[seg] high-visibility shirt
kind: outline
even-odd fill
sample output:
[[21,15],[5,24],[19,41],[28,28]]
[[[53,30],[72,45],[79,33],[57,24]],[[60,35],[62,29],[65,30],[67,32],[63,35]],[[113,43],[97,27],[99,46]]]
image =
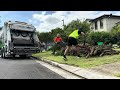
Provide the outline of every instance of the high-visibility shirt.
[[78,30],[76,30],[72,32],[69,36],[70,37],[74,37],[72,38],[78,39],[79,36],[78,31]]
[[60,37],[55,37],[54,40],[54,42],[61,42],[62,40],[62,38]]

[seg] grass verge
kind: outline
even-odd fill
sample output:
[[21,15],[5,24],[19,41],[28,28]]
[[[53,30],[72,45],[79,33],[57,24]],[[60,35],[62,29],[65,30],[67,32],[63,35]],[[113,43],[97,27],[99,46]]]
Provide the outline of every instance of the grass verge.
[[120,77],[120,73],[116,73],[118,74],[114,74],[114,76]]
[[85,57],[82,57],[78,59],[76,56],[67,56],[68,60],[69,61],[64,61],[62,57],[63,56],[55,56],[51,54],[53,52],[48,51],[47,52],[37,53],[38,54],[33,54],[33,56],[40,58],[42,57],[47,59],[53,61],[60,63],[65,64],[76,66],[83,68],[89,68],[101,65],[105,64],[109,64],[115,62],[119,62],[120,60],[120,55],[115,55],[109,56],[111,55],[100,57],[94,57],[86,59]]

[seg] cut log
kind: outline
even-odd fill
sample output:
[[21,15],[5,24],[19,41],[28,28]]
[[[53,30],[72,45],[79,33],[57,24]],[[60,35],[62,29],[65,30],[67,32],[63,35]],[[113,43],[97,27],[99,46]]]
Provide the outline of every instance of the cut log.
[[[108,45],[100,46],[96,46],[84,45],[84,46],[80,44],[77,46],[77,50],[76,48],[71,48],[71,49],[68,53],[68,55],[72,55],[76,56],[78,51],[80,52],[80,55],[82,55],[86,57],[87,58],[95,56],[99,56],[110,55],[119,54],[120,52],[120,51],[116,51],[112,49],[112,47]],[[67,47],[65,47],[61,49],[61,52],[64,53],[64,52],[66,48]]]

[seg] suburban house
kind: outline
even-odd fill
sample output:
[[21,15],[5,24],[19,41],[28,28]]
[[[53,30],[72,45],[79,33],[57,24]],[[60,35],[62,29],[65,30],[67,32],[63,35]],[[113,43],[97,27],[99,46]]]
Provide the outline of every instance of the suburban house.
[[110,31],[115,25],[120,24],[120,16],[109,14],[111,15],[103,15],[97,18],[90,20],[88,18],[87,23],[88,21],[88,19],[91,24],[90,29],[94,31]]
[[85,21],[88,23],[92,23],[90,21],[94,19],[87,19]]

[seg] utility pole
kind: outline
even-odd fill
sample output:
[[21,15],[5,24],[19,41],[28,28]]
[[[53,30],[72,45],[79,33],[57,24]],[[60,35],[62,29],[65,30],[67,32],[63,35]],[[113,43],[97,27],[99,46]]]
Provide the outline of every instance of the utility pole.
[[64,19],[62,20],[63,22],[63,31],[64,29]]
[[64,19],[62,20],[63,22],[63,27],[64,25]]

